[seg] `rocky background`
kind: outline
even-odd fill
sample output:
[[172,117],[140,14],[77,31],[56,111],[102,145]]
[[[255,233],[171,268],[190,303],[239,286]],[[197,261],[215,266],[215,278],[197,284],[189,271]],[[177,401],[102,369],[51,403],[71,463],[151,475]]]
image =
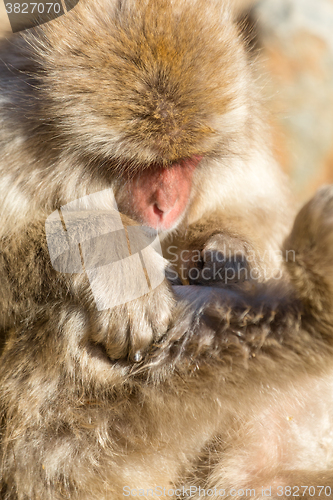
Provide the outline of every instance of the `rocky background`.
[[[303,201],[311,196],[318,187],[325,183],[333,182],[333,0],[231,0],[237,8],[248,13],[247,18],[252,26],[252,35],[255,39],[255,56],[259,62],[258,78],[270,112],[275,154],[284,169],[290,176],[293,190],[298,200]],[[4,8],[4,2],[0,0],[0,32],[4,33],[9,27]]]
[[255,25],[261,65],[265,76],[261,78],[262,86],[268,105],[272,112],[272,122],[276,155],[284,169],[291,178],[293,189],[299,201],[303,201],[312,195],[319,186],[325,183],[333,183],[333,0],[262,0],[255,2],[251,17]]

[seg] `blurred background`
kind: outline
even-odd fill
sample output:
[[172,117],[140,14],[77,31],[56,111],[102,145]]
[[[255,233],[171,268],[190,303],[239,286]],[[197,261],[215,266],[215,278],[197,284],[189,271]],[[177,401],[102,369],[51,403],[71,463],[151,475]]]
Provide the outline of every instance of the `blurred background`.
[[325,183],[333,183],[333,0],[261,0],[254,3],[249,18],[253,21],[260,57],[260,63],[263,69],[262,86],[271,114],[275,153],[280,163],[291,179],[293,190],[300,202],[309,198],[319,186]]
[[[270,112],[275,154],[285,172],[290,176],[293,191],[300,202],[310,197],[321,184],[333,182],[333,0],[230,0],[251,29],[255,57],[258,61],[258,80]],[[10,29],[2,0],[0,0],[0,36]]]

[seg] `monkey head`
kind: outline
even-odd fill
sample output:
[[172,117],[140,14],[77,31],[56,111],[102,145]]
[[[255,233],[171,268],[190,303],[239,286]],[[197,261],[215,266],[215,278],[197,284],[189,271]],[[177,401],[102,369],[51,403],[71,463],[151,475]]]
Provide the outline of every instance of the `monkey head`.
[[247,67],[245,51],[229,11],[219,1],[207,2],[203,0],[144,0],[110,1],[96,0],[92,8],[83,0],[71,12],[27,35],[39,68],[36,78],[44,113],[60,146],[72,157],[80,158],[96,178],[96,174],[114,188],[120,211],[140,222],[157,230],[170,230],[177,227],[188,211],[192,201],[197,195],[202,176],[208,173],[207,162],[227,157],[234,148],[246,151],[245,139],[248,122]]

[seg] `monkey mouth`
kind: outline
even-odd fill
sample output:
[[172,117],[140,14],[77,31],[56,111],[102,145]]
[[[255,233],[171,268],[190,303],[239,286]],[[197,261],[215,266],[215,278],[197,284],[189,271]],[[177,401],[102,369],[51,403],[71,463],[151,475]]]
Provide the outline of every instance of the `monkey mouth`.
[[136,175],[130,182],[128,186],[130,197],[130,205],[133,212],[142,223],[154,229],[161,230],[169,230],[175,228],[181,219],[186,210],[190,197],[194,170],[203,157],[198,156],[194,156],[173,164],[169,167],[161,167],[153,166]]

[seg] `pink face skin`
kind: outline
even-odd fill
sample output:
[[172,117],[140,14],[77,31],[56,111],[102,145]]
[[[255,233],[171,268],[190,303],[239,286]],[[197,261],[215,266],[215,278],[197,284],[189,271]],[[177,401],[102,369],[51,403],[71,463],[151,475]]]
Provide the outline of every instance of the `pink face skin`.
[[132,178],[128,185],[130,197],[130,203],[134,213],[138,216],[143,224],[155,229],[164,230],[172,229],[187,207],[191,191],[193,173],[196,167],[202,158],[198,156],[194,156],[166,168],[160,167],[152,167],[142,171],[141,173]]

